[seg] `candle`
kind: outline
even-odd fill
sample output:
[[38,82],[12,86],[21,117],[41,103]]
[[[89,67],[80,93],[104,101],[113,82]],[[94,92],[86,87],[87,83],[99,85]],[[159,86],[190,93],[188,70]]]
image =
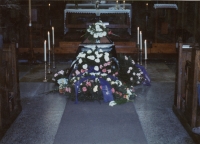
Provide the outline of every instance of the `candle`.
[[118,0],[116,0],[116,9],[118,9]]
[[52,27],[52,42],[54,46],[54,27]]
[[48,30],[48,50],[50,50],[50,34]]
[[145,61],[147,58],[147,42],[148,41],[144,40],[144,44],[145,52]]
[[29,26],[31,26],[31,0],[29,0]]
[[142,52],[142,32],[140,30],[140,49]]
[[148,3],[146,3],[146,10],[148,10]]
[[137,27],[137,44],[139,44],[139,27]]
[[50,9],[50,2],[49,4],[49,11]]
[[44,42],[44,60],[46,63],[46,39]]

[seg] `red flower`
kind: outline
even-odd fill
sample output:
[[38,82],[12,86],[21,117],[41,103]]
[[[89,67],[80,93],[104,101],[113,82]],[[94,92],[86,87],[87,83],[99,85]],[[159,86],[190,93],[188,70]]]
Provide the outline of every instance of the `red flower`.
[[106,69],[104,69],[101,71],[105,73],[106,71]]
[[115,93],[115,89],[113,88],[111,89],[112,93]]
[[83,92],[86,92],[88,90],[86,89],[88,88],[84,87],[82,88]]

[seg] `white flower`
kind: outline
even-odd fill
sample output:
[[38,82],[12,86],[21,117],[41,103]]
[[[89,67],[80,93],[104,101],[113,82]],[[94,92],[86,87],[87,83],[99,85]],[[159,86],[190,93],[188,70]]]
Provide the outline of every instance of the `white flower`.
[[132,64],[135,64],[134,60],[132,60]]
[[62,79],[58,79],[57,82],[59,85],[63,84],[67,84],[68,83],[68,79],[64,78],[60,78]]
[[79,60],[79,64],[81,64],[83,62],[81,58]]
[[104,54],[100,54],[96,55],[98,57],[96,58],[101,58],[103,55]]
[[104,58],[106,62],[109,61],[109,57],[106,55],[104,55]]
[[95,82],[98,82],[100,80],[97,78],[95,78]]
[[105,80],[110,81],[111,81],[111,77],[110,79],[109,77]]
[[129,70],[132,70],[134,68],[130,67],[129,66]]
[[88,59],[93,60],[96,58],[92,55],[89,56],[87,56]]
[[135,75],[139,76],[142,74],[138,73]]
[[98,90],[98,85],[95,85],[93,89],[93,92],[97,92]]
[[90,54],[93,52],[90,50],[88,50],[87,53]]
[[135,72],[133,72],[133,75],[135,75]]
[[115,101],[110,101],[109,104],[109,106],[113,106],[117,104],[116,103]]
[[108,35],[107,34],[105,31],[101,34],[104,36]]
[[133,94],[132,93],[128,87],[127,89],[127,93],[129,96]]
[[95,59],[96,64],[97,63],[100,63],[100,59]]
[[125,54],[125,60],[128,60],[128,58]]
[[99,52],[103,52],[103,50],[101,49],[99,49]]
[[99,52],[97,51],[95,51],[95,55],[98,56],[99,54]]
[[111,81],[111,85],[114,85],[116,83],[113,81]]
[[137,80],[137,84],[140,84],[139,80],[138,82]]
[[61,70],[57,73],[63,75],[65,73],[63,72],[65,71]]
[[94,33],[93,37],[96,38],[98,38],[98,34],[96,33]]
[[127,72],[129,75],[130,71],[130,70],[128,70]]
[[109,53],[107,52],[104,53],[106,54],[104,55],[109,56]]
[[82,69],[87,69],[88,65],[86,64],[85,63],[82,67],[84,68]]
[[107,74],[106,73],[102,73],[101,76],[107,76]]
[[78,58],[85,58],[86,54],[82,52],[80,52],[77,57]]
[[97,66],[95,66],[94,69],[95,71],[99,71],[99,67]]
[[117,83],[119,87],[122,86],[122,82],[120,80],[116,80],[116,84]]
[[130,80],[133,81],[133,77],[131,77]]

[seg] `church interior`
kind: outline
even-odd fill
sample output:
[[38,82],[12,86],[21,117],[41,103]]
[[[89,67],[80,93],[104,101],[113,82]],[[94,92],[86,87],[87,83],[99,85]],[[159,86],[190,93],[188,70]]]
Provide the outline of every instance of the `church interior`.
[[[126,0],[16,0],[1,0],[0,3],[0,144],[95,144],[175,144],[179,143],[186,144],[200,144],[200,67],[199,63],[200,53],[199,45],[200,41],[200,1],[156,1],[152,0],[146,1]],[[56,86],[52,79],[56,73],[63,69],[69,68],[80,51],[80,48],[88,45],[97,45],[99,46],[112,45],[118,58],[121,54],[129,56],[136,63],[145,69],[150,79],[151,84],[147,86],[142,84],[134,86],[134,91],[137,95],[134,100],[127,103],[110,107],[107,103],[89,102],[80,102],[76,104],[68,99],[66,95],[62,93],[55,92]],[[92,43],[84,36],[87,28],[98,21],[102,21],[109,30],[108,35],[100,40],[100,42]],[[48,51],[45,46],[49,46]]]

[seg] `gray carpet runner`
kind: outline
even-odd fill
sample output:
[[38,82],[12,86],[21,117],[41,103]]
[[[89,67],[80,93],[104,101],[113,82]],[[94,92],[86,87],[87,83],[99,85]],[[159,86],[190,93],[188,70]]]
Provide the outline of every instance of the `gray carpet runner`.
[[111,108],[107,103],[102,102],[101,104],[97,102],[79,102],[78,104],[74,104],[72,101],[68,101],[65,108],[57,133],[55,137],[54,144],[148,144],[146,139],[136,112],[133,103],[131,102],[122,105],[118,105]]

